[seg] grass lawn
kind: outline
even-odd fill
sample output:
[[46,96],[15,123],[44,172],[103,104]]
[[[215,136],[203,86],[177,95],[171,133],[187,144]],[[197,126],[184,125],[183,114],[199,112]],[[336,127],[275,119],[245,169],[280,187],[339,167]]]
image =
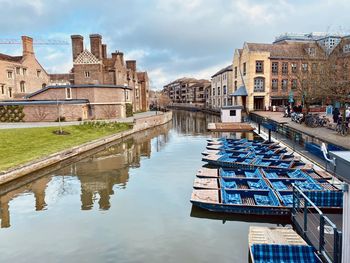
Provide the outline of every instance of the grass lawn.
[[132,126],[125,123],[113,123],[109,124],[99,123],[89,124],[63,127],[63,131],[70,133],[67,135],[57,135],[52,132],[60,129],[57,127],[31,128],[12,129],[0,130],[0,171],[2,171],[48,155],[75,146],[106,136],[130,129]]

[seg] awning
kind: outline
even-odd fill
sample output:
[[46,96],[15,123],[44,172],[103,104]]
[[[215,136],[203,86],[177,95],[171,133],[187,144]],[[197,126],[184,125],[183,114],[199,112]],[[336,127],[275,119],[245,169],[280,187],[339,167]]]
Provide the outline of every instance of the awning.
[[233,93],[229,95],[232,96],[236,96],[234,97],[239,96],[248,96],[248,94],[245,86],[241,86]]

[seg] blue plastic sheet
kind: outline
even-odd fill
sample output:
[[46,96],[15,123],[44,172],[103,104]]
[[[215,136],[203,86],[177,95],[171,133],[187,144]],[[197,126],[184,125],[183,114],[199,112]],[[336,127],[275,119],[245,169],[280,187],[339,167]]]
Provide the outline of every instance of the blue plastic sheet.
[[236,189],[237,189],[237,183],[234,181],[227,181],[221,178],[221,186],[225,188]]
[[320,185],[313,183],[309,181],[296,181],[295,184],[297,186],[302,190],[323,190],[323,189]]
[[226,193],[224,197],[224,203],[229,204],[242,204],[242,202],[240,194],[236,193]]
[[272,182],[272,185],[274,189],[279,190],[288,190],[288,187],[281,181],[275,181],[277,182]]
[[282,195],[281,198],[283,202],[285,205],[286,206],[292,206],[293,204],[293,195]]
[[235,177],[236,175],[235,171],[229,171],[231,170],[225,171],[224,169],[220,168],[219,171],[220,176],[225,177]]
[[296,170],[292,172],[287,172],[288,176],[291,178],[310,178],[307,175],[300,170],[298,170],[300,169]]
[[250,189],[266,189],[266,187],[262,182],[261,180],[257,181],[259,182],[247,181],[247,183]]
[[260,195],[254,195],[254,199],[257,205],[264,205],[262,206],[268,205],[272,205],[272,202],[270,198],[268,197],[270,196]]
[[276,172],[265,172],[266,177],[269,179],[274,179],[279,178]]

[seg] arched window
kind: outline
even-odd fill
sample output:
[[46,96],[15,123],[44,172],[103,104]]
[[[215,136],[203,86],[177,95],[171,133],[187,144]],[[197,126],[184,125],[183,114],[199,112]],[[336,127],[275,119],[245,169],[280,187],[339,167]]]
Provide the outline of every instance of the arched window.
[[265,86],[265,78],[261,77],[257,77],[255,78],[254,79],[254,92],[264,92]]
[[25,83],[26,82],[22,81],[20,83],[20,91],[21,93],[25,93]]

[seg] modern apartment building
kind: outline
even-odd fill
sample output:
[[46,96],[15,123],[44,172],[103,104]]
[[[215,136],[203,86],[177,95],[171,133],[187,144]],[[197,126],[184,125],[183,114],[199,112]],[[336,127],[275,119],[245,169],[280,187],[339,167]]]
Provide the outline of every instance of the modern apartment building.
[[233,92],[232,77],[232,65],[230,65],[220,70],[211,77],[211,95],[210,100],[211,100],[210,104],[212,108],[216,109],[220,109],[221,107],[226,106],[232,105],[232,97],[229,95]]

